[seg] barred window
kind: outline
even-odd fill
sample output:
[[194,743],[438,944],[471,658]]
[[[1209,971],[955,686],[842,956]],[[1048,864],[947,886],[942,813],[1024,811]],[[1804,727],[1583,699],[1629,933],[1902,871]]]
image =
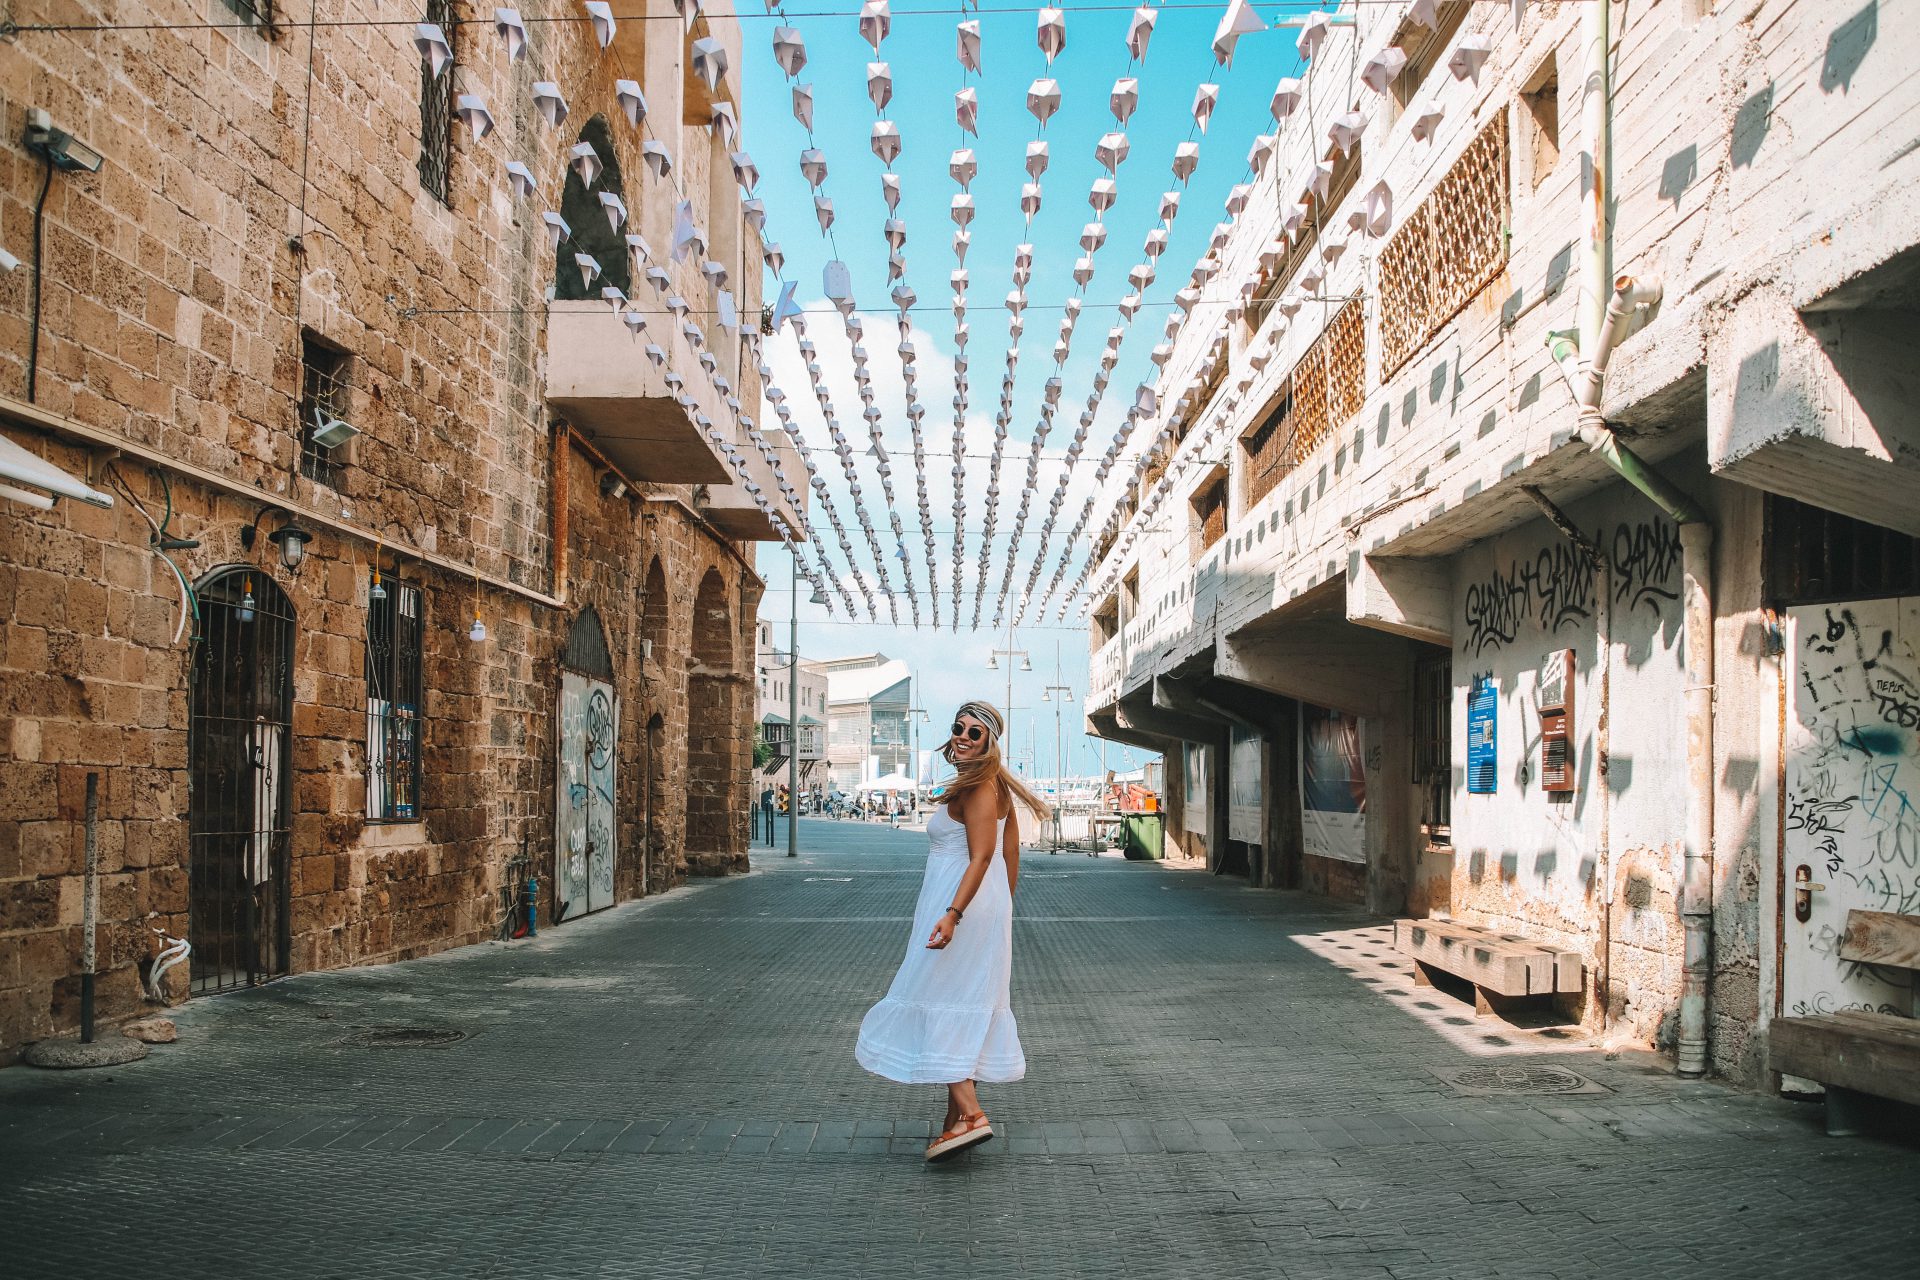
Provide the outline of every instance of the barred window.
[[1365,329],[1359,301],[1346,302],[1317,340],[1304,353],[1256,428],[1240,438],[1247,460],[1247,503],[1258,502],[1335,430],[1359,412],[1364,403]]
[[[421,147],[418,168],[422,188],[443,204],[451,207],[450,178],[452,147],[451,130],[454,80],[453,63],[448,64],[437,78],[423,59],[421,73],[420,116]],[[459,33],[451,0],[426,0],[425,21],[438,25],[446,35],[450,48],[456,48]]]
[[302,390],[298,407],[300,438],[300,471],[308,478],[333,488],[339,487],[346,465],[346,445],[329,446],[316,439],[316,434],[328,421],[346,417],[349,356],[309,333],[302,333]]
[[1389,378],[1491,281],[1505,263],[1510,210],[1507,113],[1498,111],[1428,196],[1404,221],[1380,255],[1381,380]]
[[260,29],[263,34],[270,34],[274,15],[274,8],[272,0],[223,0],[227,9]]
[[1226,532],[1228,508],[1227,475],[1220,474],[1197,491],[1191,502],[1199,552],[1204,552],[1220,541]]
[[421,753],[420,730],[423,708],[423,595],[419,588],[395,578],[385,577],[375,579],[382,594],[373,594],[368,603],[365,666],[367,690],[367,818],[375,822],[411,822],[421,819]]
[[1451,750],[1451,710],[1452,706],[1451,653],[1438,649],[1416,658],[1412,714],[1414,729],[1413,754],[1413,780],[1421,796],[1421,829],[1429,844],[1450,844]]

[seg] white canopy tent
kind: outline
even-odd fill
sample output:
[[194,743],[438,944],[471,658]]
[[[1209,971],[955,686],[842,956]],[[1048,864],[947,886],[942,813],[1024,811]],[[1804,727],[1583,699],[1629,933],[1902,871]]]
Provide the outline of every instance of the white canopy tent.
[[884,792],[909,792],[923,788],[912,779],[900,773],[890,773],[862,783],[856,788],[861,793]]

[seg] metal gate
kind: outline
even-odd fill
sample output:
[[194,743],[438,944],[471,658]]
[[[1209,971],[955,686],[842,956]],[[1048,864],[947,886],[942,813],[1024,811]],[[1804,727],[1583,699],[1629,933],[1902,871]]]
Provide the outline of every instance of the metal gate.
[[192,657],[189,739],[189,933],[193,992],[200,995],[254,985],[287,972],[289,951],[290,749],[295,612],[284,592],[263,572],[242,566],[216,570],[197,589],[201,619]]
[[612,666],[598,614],[589,607],[575,620],[563,660],[557,734],[555,919],[563,920],[613,905],[616,846],[616,799],[619,705],[611,683]]
[[1910,973],[1842,961],[1836,951],[1850,909],[1920,915],[1920,596],[1799,606],[1787,612],[1793,708],[1786,726],[1785,862],[1782,887],[1783,1011],[1792,1016],[1856,1009],[1908,1014],[1917,1011]]

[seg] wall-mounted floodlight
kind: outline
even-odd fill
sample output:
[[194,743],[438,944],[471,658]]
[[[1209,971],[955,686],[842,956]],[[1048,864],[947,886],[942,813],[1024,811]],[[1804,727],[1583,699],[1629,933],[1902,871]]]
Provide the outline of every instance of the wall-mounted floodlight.
[[27,149],[43,157],[54,167],[61,170],[96,173],[101,169],[104,157],[100,153],[65,132],[54,127],[45,109],[33,108],[28,111],[26,132],[23,141]]

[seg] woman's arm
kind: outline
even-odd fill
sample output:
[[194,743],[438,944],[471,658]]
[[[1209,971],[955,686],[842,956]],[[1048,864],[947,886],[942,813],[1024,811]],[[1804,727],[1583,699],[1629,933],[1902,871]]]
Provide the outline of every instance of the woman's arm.
[[963,912],[979,889],[992,860],[998,829],[994,798],[976,790],[962,799],[964,825],[968,836],[969,865],[956,888],[950,908],[938,919],[926,946],[931,949],[943,948],[951,941],[958,918],[953,908]]
[[1010,804],[1003,855],[1005,860],[1010,898],[1016,890],[1019,872],[1020,832],[1018,816],[1019,809],[1017,804]]

